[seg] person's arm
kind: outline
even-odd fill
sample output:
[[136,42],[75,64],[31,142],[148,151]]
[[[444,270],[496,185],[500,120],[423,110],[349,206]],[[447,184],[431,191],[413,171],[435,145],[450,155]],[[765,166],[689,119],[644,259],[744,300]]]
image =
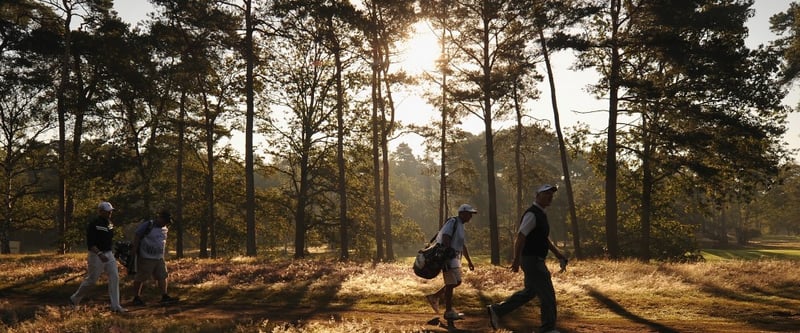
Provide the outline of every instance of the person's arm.
[[522,252],[525,247],[527,236],[536,226],[536,219],[534,214],[530,212],[526,212],[523,216],[522,220],[520,224],[519,231],[514,242],[514,253],[511,270],[514,272],[519,272],[520,263]]
[[468,263],[468,266],[471,271],[474,270],[474,266],[469,255],[468,250],[466,245],[463,246],[463,250],[462,252]]
[[564,254],[558,249],[554,242],[549,238],[548,237],[549,248],[552,253],[559,259],[560,272],[565,272],[567,266],[568,260]]
[[522,252],[525,246],[526,240],[526,236],[522,232],[518,232],[514,244],[514,254],[511,269],[514,273],[519,271],[520,263]]
[[144,230],[140,230],[142,229],[142,225],[140,225],[135,231],[133,240],[131,243],[131,253],[129,253],[133,256],[137,256],[138,254],[139,247],[142,239]]
[[87,249],[92,252],[96,253],[99,252],[99,248],[96,246],[97,242],[96,237],[95,227],[94,223],[87,223],[85,231],[86,235],[86,239]]
[[88,250],[94,253],[99,257],[102,262],[106,262],[109,260],[97,245],[98,243],[97,227],[95,223],[89,223],[86,228],[87,246]]
[[564,260],[567,259],[561,252],[558,248],[550,238],[548,238],[549,248],[552,253],[560,260]]
[[95,223],[88,223],[86,229],[87,249],[92,252],[98,255],[102,255],[101,251],[97,245],[98,244],[97,233],[97,228]]
[[450,247],[452,239],[452,237],[451,235],[443,234],[442,237],[442,244],[443,244],[445,248]]
[[442,243],[445,247],[446,248],[451,246],[452,239],[454,235],[451,235],[447,234],[447,230],[453,230],[454,228],[447,223],[455,223],[457,222],[453,219],[449,219],[442,227]]

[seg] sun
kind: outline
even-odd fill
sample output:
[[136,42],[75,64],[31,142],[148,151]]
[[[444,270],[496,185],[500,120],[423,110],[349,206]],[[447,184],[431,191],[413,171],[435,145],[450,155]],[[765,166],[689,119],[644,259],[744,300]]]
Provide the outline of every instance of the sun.
[[436,65],[436,60],[440,57],[441,49],[438,39],[431,29],[427,22],[420,22],[413,25],[414,32],[409,39],[403,42],[398,45],[399,53],[398,58],[398,66],[410,74],[415,75],[434,70]]

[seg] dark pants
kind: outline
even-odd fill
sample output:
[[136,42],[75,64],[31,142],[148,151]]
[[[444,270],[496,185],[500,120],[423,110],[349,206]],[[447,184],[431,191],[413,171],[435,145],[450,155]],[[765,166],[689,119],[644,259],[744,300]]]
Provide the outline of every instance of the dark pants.
[[518,291],[501,303],[495,305],[493,309],[498,316],[501,317],[509,313],[533,299],[535,297],[539,297],[541,305],[541,318],[542,322],[541,331],[546,332],[555,329],[557,314],[555,293],[551,278],[551,274],[546,265],[544,260],[533,256],[523,256],[520,263],[524,274],[524,289]]

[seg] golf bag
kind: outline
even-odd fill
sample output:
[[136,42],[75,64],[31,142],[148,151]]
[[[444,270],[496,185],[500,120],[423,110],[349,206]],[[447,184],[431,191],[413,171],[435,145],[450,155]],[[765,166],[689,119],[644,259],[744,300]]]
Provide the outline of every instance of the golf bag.
[[132,250],[132,246],[131,242],[125,241],[116,241],[115,243],[114,254],[115,258],[125,267],[128,275],[136,275],[136,257],[132,255],[131,250]]
[[[114,257],[126,268],[127,274],[132,276],[136,274],[137,266],[137,257],[132,252],[132,243],[127,241],[115,241]],[[148,221],[141,223],[147,223],[147,225],[142,236],[149,234],[154,227],[154,223],[152,219]]]
[[[450,247],[445,247],[443,244],[435,243],[436,235],[433,236],[427,247],[419,251],[414,263],[413,266],[414,273],[421,278],[431,279],[437,276],[445,267],[446,261],[455,257],[455,251]],[[453,235],[455,232],[457,220],[453,225]]]

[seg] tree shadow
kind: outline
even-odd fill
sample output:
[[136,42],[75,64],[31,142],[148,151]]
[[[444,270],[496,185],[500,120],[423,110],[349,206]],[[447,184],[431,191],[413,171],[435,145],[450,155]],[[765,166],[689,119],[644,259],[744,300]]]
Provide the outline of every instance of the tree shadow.
[[[40,274],[32,275],[27,278],[18,280],[14,283],[8,285],[4,287],[0,288],[0,296],[4,293],[18,292],[19,293],[26,292],[24,293],[39,294],[48,293],[50,290],[43,290],[29,289],[35,286],[39,286],[44,282],[58,279],[63,277],[67,277],[74,272],[73,268],[66,264],[60,264],[56,266],[45,270]],[[81,277],[81,275],[75,275],[75,277]]]
[[[796,331],[800,324],[800,313],[797,309],[797,305],[800,298],[800,293],[795,285],[789,283],[770,286],[749,286],[744,290],[724,287],[709,281],[704,281],[687,276],[676,270],[663,267],[668,273],[678,277],[687,283],[697,285],[701,291],[709,295],[743,303],[759,304],[773,309],[765,309],[761,312],[754,306],[745,307],[740,311],[720,311],[721,315],[733,320],[755,326],[760,329],[786,331]],[[749,313],[743,313],[742,311],[749,311]]]
[[[191,281],[220,278],[213,275],[222,275],[228,282],[206,290],[185,306],[190,309],[212,306],[235,309],[254,308],[263,308],[267,309],[280,308],[292,313],[295,320],[303,320],[315,314],[351,308],[356,301],[337,297],[343,283],[352,272],[338,269],[334,264],[325,262],[314,264],[293,264],[302,268],[292,267],[293,261],[283,261],[250,270],[233,270],[228,267],[216,267],[214,272],[194,272]],[[249,285],[249,289],[235,289],[230,286],[241,284]],[[282,284],[284,288],[271,288],[275,284]],[[252,301],[245,304],[240,300],[248,298]]]
[[616,314],[631,321],[650,327],[652,329],[662,333],[678,333],[679,331],[659,323],[647,319],[637,315],[629,311],[623,306],[606,295],[593,288],[588,286],[583,286],[588,292],[588,294],[607,308]]

